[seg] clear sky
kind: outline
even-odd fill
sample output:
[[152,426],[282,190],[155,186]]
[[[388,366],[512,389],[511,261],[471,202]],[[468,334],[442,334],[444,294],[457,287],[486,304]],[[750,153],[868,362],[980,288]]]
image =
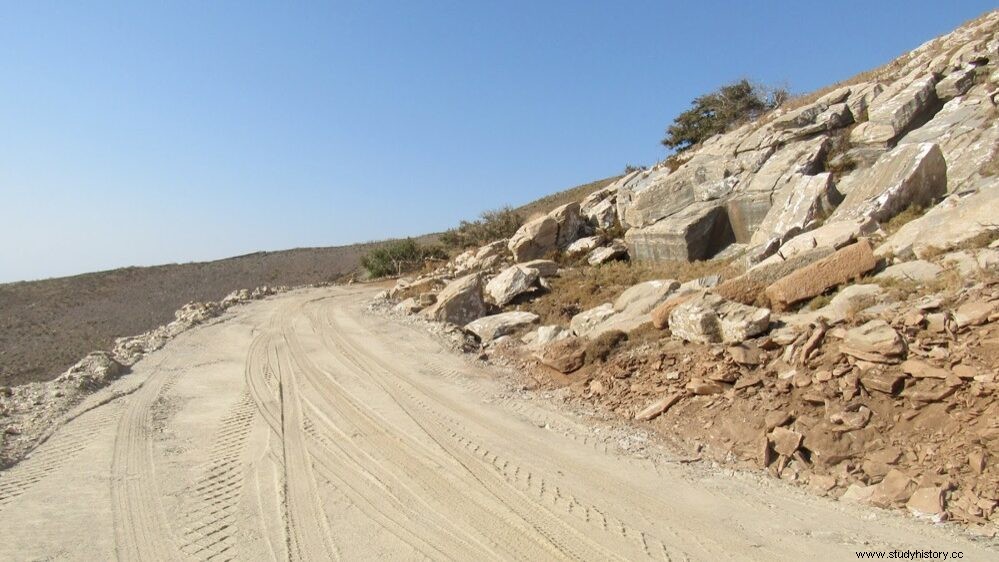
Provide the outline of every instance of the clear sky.
[[442,230],[489,208],[526,202],[542,195],[620,172],[627,163],[650,164],[666,155],[659,143],[666,124],[696,96],[742,76],[805,92],[868,70],[996,6],[994,1],[699,1],[694,2],[414,1],[393,2],[264,3],[260,2],[3,2],[0,12],[0,282],[65,275],[124,266],[207,260],[255,251],[342,244]]

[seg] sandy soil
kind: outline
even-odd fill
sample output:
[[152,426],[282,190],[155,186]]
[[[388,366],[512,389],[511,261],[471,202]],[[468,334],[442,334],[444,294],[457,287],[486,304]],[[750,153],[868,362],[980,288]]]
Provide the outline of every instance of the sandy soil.
[[855,559],[854,550],[896,549],[962,550],[971,561],[997,555],[947,529],[810,496],[777,482],[717,469],[650,460],[631,455],[582,420],[502,384],[505,372],[474,365],[444,350],[429,333],[366,312],[372,288],[306,289],[250,304],[224,320],[186,332],[136,365],[132,374],[89,398],[72,419],[23,462],[0,474],[0,560],[165,560],[178,559],[297,560],[452,559],[456,560]]

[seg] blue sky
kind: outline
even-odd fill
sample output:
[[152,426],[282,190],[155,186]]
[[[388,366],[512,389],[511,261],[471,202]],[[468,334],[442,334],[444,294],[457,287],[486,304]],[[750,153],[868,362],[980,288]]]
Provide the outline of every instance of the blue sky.
[[996,6],[990,1],[824,2],[534,2],[374,2],[297,3],[217,2],[95,3],[3,2],[0,21],[0,282],[58,276],[124,266],[207,260],[256,251],[341,244],[442,230],[489,208],[526,202],[544,194],[619,173],[627,163],[650,164],[666,155],[659,143],[666,125],[698,95],[742,76],[806,92],[878,65]]

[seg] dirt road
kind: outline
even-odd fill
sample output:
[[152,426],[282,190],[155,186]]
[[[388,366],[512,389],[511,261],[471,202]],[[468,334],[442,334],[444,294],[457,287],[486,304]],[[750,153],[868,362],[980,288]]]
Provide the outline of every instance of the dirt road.
[[190,330],[137,364],[130,375],[88,399],[75,416],[25,461],[0,475],[0,560],[413,560],[548,560],[855,559],[854,550],[895,548],[961,550],[970,561],[996,555],[944,529],[809,496],[786,486],[715,469],[648,461],[624,454],[576,418],[504,389],[499,374],[444,351],[426,332],[369,314],[364,308],[372,289],[328,288],[294,292],[243,307],[212,324]]

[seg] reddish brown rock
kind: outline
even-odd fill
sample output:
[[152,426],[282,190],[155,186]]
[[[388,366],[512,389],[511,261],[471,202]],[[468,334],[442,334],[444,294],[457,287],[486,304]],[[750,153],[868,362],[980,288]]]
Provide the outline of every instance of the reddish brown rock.
[[672,393],[651,404],[636,414],[634,419],[641,421],[648,421],[653,419],[664,413],[678,401],[682,397],[682,393]]
[[798,449],[802,442],[803,437],[800,433],[781,427],[775,427],[769,435],[770,442],[772,443],[774,449],[778,454],[789,457]]
[[897,363],[905,357],[907,350],[905,342],[899,334],[884,320],[872,320],[858,327],[848,330],[844,336],[840,351],[851,356],[867,361],[881,363]]
[[915,402],[929,403],[938,402],[948,397],[956,392],[957,387],[948,384],[932,383],[925,381],[918,386],[913,388],[907,388],[903,396]]
[[897,469],[892,469],[876,487],[870,501],[873,504],[882,507],[888,507],[907,502],[915,490],[916,485],[910,476]]
[[548,344],[536,357],[541,363],[558,371],[565,374],[575,371],[582,367],[585,361],[585,341],[579,338],[573,337]]
[[903,377],[896,374],[882,373],[873,372],[862,375],[860,379],[861,384],[869,391],[876,391],[892,395],[896,394],[903,388]]
[[650,315],[654,326],[658,329],[664,329],[668,327],[670,315],[675,308],[687,302],[696,296],[703,293],[700,291],[693,291],[675,295],[669,298],[655,308]]
[[774,428],[786,425],[792,421],[792,416],[786,412],[778,410],[767,413],[764,420],[767,431],[775,429]]
[[904,372],[915,378],[924,378],[945,379],[951,374],[945,369],[939,368],[917,359],[909,359],[901,364],[901,367]]
[[785,310],[793,304],[818,296],[827,290],[856,278],[873,269],[876,265],[876,260],[869,242],[862,240],[854,244],[843,248],[831,255],[804,267],[776,281],[765,290],[765,294],[772,307],[778,310]]
[[985,470],[987,462],[987,455],[984,451],[978,450],[968,454],[968,464],[972,471],[977,475],[981,475]]
[[827,246],[821,246],[800,253],[783,260],[770,261],[758,264],[741,275],[725,281],[711,291],[729,300],[749,305],[757,304],[767,287],[778,280],[804,267],[832,254],[834,250]]
[[944,497],[945,489],[941,487],[927,487],[918,489],[914,492],[907,502],[906,507],[917,516],[939,516],[943,514],[944,510]]
[[697,378],[695,378],[690,380],[685,387],[689,393],[697,395],[707,395],[718,394],[724,391],[724,387],[716,382]]
[[742,365],[753,366],[761,364],[762,360],[762,354],[759,348],[751,344],[741,344],[732,346],[727,349],[729,355],[735,363]]

